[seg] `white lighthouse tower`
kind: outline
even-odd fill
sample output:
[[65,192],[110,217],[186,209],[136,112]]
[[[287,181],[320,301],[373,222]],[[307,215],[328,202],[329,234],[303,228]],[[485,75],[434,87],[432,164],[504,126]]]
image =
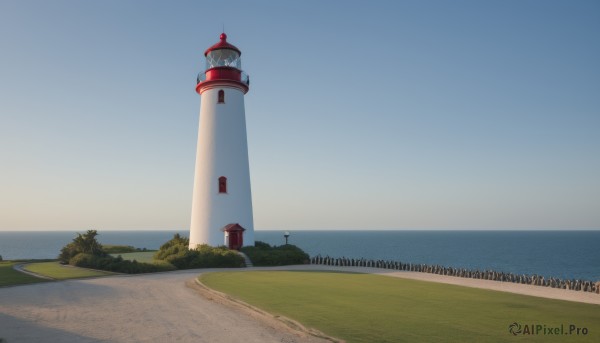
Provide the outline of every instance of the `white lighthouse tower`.
[[225,245],[232,249],[238,249],[244,245],[254,245],[253,217],[245,116],[244,95],[249,91],[249,78],[241,69],[240,49],[227,42],[227,34],[221,33],[219,42],[205,51],[206,63],[206,70],[198,75],[196,91],[201,97],[200,114],[190,232],[190,250],[200,244],[215,246]]

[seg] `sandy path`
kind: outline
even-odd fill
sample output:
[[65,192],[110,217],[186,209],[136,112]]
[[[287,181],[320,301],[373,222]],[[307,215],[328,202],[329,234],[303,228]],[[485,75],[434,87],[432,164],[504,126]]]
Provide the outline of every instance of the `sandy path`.
[[294,331],[275,320],[269,321],[223,305],[199,295],[190,282],[201,272],[197,270],[133,276],[119,276],[45,283],[12,287],[0,288],[0,337],[9,343],[18,342],[251,342],[322,342],[323,340]]
[[[280,322],[235,306],[225,306],[218,301],[202,296],[196,288],[193,279],[198,275],[213,270],[194,270],[133,276],[114,276],[92,279],[55,282],[0,288],[0,337],[10,342],[212,342],[325,342],[317,338],[291,329]],[[275,268],[259,268],[241,269],[237,271],[282,269],[293,270],[333,270],[374,273],[388,276],[438,282],[549,298],[600,304],[600,295],[596,294],[534,286],[412,272],[401,272],[385,269],[310,265]]]

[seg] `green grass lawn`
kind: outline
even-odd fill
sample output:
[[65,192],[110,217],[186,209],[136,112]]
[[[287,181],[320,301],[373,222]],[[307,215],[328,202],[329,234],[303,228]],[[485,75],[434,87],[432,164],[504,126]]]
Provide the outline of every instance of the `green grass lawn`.
[[[198,278],[207,286],[226,293],[274,314],[286,316],[332,336],[351,342],[545,342],[600,342],[600,306],[532,297],[508,293],[421,281],[366,274],[319,272],[258,271],[254,272],[224,272],[203,274]],[[509,331],[509,325],[514,322],[524,325],[545,325],[549,327],[564,325],[567,332],[570,324],[587,328],[588,335],[523,335],[513,336]]]
[[163,271],[177,270],[177,268],[165,261],[159,260],[155,260],[153,256],[157,252],[154,250],[152,251],[138,252],[128,253],[114,254],[110,254],[114,257],[120,256],[125,260],[131,260],[131,261],[135,260],[139,262],[145,263],[149,263],[161,266],[163,266]]
[[17,271],[11,267],[18,262],[10,261],[0,261],[0,286],[4,286],[13,285],[34,283],[43,282],[48,281],[43,279],[42,279],[25,274]]
[[39,263],[32,263],[25,266],[24,269],[35,273],[53,278],[59,280],[78,278],[94,277],[110,275],[114,275],[114,273],[104,271],[81,268],[60,265],[58,262],[43,262]]
[[154,255],[156,251],[148,251],[144,252],[136,252],[128,253],[114,254],[110,254],[115,257],[119,255],[121,255],[124,260],[136,260],[139,262],[151,263],[155,262],[153,255]]

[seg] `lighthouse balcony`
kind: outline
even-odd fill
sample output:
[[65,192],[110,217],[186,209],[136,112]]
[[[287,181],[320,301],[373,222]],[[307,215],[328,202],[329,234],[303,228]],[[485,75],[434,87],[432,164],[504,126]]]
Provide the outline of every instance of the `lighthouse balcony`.
[[199,73],[197,77],[197,84],[200,84],[202,82],[216,80],[228,80],[240,82],[249,87],[250,82],[249,75],[244,72],[234,68],[222,67],[212,68],[205,71]]

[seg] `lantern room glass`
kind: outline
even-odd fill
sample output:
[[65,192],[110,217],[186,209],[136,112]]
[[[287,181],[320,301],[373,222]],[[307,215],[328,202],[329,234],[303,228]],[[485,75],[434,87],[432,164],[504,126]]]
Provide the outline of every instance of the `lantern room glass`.
[[241,61],[239,53],[233,50],[229,49],[218,49],[209,52],[206,56],[206,69],[217,67],[231,67],[236,68],[241,70]]

